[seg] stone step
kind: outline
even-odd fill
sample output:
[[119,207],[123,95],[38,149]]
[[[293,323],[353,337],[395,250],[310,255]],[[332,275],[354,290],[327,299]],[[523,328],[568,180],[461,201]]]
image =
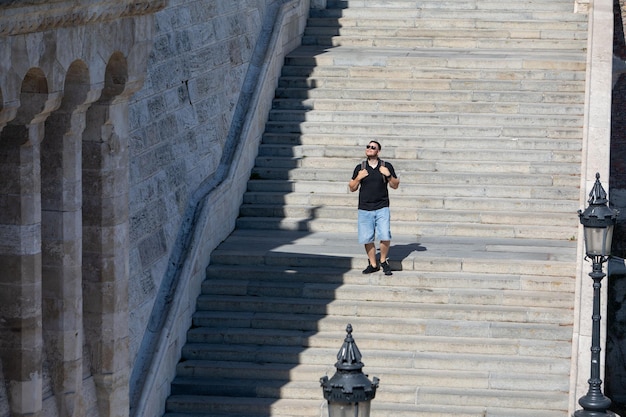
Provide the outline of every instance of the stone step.
[[[381,371],[393,375],[401,374],[403,378],[398,378],[398,383],[407,378],[409,373],[418,375],[424,370],[444,369],[461,373],[481,371],[485,372],[517,374],[522,378],[527,378],[533,375],[557,375],[567,380],[569,371],[569,360],[552,360],[533,357],[529,358],[491,355],[424,354],[418,352],[400,363],[398,367],[389,367],[399,359],[397,353],[386,351],[369,351],[364,361],[368,372],[375,372],[382,376]],[[302,364],[265,362],[189,360],[180,362],[177,366],[177,376],[181,377],[240,378],[256,379],[261,383],[266,380],[305,381],[316,381],[324,375],[324,371],[335,372],[330,369],[335,361],[337,349],[326,352],[329,356],[320,358],[318,364]],[[380,357],[381,366],[372,366],[368,364],[378,361]],[[512,395],[516,391],[510,390]]]
[[[466,135],[462,137],[433,136],[423,135],[416,137],[396,135],[389,135],[384,138],[384,147],[383,154],[385,158],[400,159],[407,159],[407,149],[432,149],[465,150],[470,149],[493,150],[537,150],[582,151],[582,142],[580,138],[554,137],[527,137],[521,138],[503,137],[473,137]],[[340,135],[334,134],[302,134],[265,132],[259,150],[261,154],[266,151],[267,146],[282,146],[293,151],[283,150],[285,155],[294,156],[309,154],[314,150],[325,156],[329,155],[328,151],[338,148],[342,151],[358,149],[362,151],[371,140],[380,139],[380,136],[370,135],[354,135],[349,133]],[[415,169],[421,169],[418,165]],[[354,155],[344,154],[354,157]]]
[[174,395],[169,397],[166,403],[166,410],[165,417],[202,417],[213,416],[226,417],[230,416],[263,417],[280,415],[298,417],[319,417],[322,402],[318,400],[300,400],[245,397],[216,397],[189,395]]
[[[235,285],[231,285],[224,289],[204,293],[198,298],[197,310],[252,312],[272,312],[302,314],[318,314],[346,315],[358,308],[359,302],[369,301],[367,314],[373,317],[388,317],[401,312],[408,317],[428,317],[441,320],[451,320],[456,319],[470,321],[490,320],[494,321],[503,320],[527,323],[532,321],[571,324],[571,294],[553,292],[546,294],[535,291],[507,291],[462,289],[450,290],[424,290],[403,288],[399,286],[387,288],[382,285],[378,287],[319,285],[310,284],[304,288],[300,285],[280,285],[272,283],[264,285],[239,285],[239,291],[247,291],[247,295],[232,295]],[[297,297],[306,297],[305,301]],[[332,300],[332,306],[327,305]],[[499,308],[487,308],[491,306]]]
[[[404,0],[389,0],[381,1],[373,0],[369,1],[365,0],[327,0],[327,9],[362,9],[371,8],[377,11],[383,9],[380,13],[392,9],[409,9],[413,8],[446,10],[455,9],[474,10],[472,9],[491,10],[528,10],[532,11],[543,10],[556,10],[568,12],[573,12],[570,1],[566,0],[555,0],[549,3],[545,2],[519,1],[510,8],[505,7],[501,2],[494,0],[490,0],[456,1],[448,3],[444,3],[433,0],[428,1]],[[324,11],[316,10],[319,13]]]
[[[565,153],[561,155],[547,155],[546,158],[555,158],[557,163],[565,167],[562,175],[546,173],[530,173],[531,169],[514,172],[507,171],[505,166],[499,165],[494,162],[498,155],[503,155],[502,164],[509,162],[504,151],[488,157],[493,159],[484,163],[485,173],[475,173],[470,170],[464,171],[441,172],[427,171],[410,171],[410,165],[422,163],[422,158],[427,160],[436,160],[433,155],[441,152],[419,151],[416,159],[411,161],[401,160],[387,160],[394,165],[397,176],[406,184],[441,184],[454,185],[463,184],[467,186],[507,186],[530,187],[575,187],[579,184],[567,171],[574,171],[576,167],[572,164],[581,156],[577,153]],[[316,161],[311,158],[282,158],[260,157],[257,161],[257,165],[252,171],[257,179],[301,180],[342,181],[345,185],[350,180],[353,169],[361,162],[329,158]],[[535,163],[551,164],[551,160],[542,160],[542,154],[531,155],[536,158]],[[449,157],[451,165],[455,158],[465,158],[461,152],[457,155],[447,155],[455,153],[448,151],[445,156]],[[488,171],[491,162],[495,166],[494,172]],[[475,159],[475,165],[481,164],[480,159]],[[564,161],[573,166],[570,167],[560,163]],[[468,151],[467,159],[472,158],[472,154]],[[441,168],[446,164],[434,164]],[[514,154],[521,159],[519,152]]]
[[[215,397],[230,394],[237,397],[244,396],[262,398],[296,398],[300,400],[319,400],[321,396],[318,381],[306,382],[288,382],[277,380],[267,380],[260,384],[254,381],[235,379],[222,380],[223,385],[220,385],[220,381],[206,381],[200,378],[179,378],[174,381],[173,390],[174,395],[194,394]],[[455,379],[453,375],[444,375],[425,373],[416,385],[387,385],[386,389],[377,391],[376,402],[392,403],[399,405],[410,405],[415,404],[417,395],[422,389],[423,385],[428,385],[428,377],[435,388],[440,386],[436,383],[444,378],[444,382],[453,387],[460,385],[458,381],[466,381],[463,377]],[[563,388],[563,383],[559,381],[559,377],[549,378],[542,384],[543,390],[556,391]],[[459,386],[455,389],[466,390],[466,394],[485,397],[485,390],[480,388],[470,388]],[[496,398],[490,399],[485,398],[486,401],[499,402],[502,395],[497,395]],[[538,393],[542,396],[535,385],[535,391],[526,393],[530,396]],[[519,386],[524,387],[530,385],[530,382],[522,381]],[[549,394],[553,401],[559,401],[559,396]],[[489,391],[492,397],[495,391]],[[431,392],[435,392],[430,385]]]
[[[406,334],[408,330],[412,330],[412,326],[392,320],[388,327],[383,327],[380,323],[372,325],[369,318],[359,322],[359,329],[370,328],[370,333],[359,333],[359,345],[366,349],[388,349],[398,351],[413,351],[437,353],[498,355],[549,356],[557,358],[569,358],[571,351],[571,344],[564,333],[564,340],[548,339],[522,339],[523,334],[517,333],[517,338],[492,337],[484,338],[480,332],[476,335],[448,337],[444,335],[426,335],[422,332]],[[250,313],[218,312],[198,312],[194,318],[194,327],[188,331],[188,343],[192,345],[201,344],[224,344],[228,346],[272,346],[337,349],[336,328],[341,325],[341,318],[334,319],[324,318],[325,322],[331,320],[331,324],[323,326],[329,331],[296,329],[295,324],[274,326],[269,315],[263,314],[257,316]],[[397,329],[399,333],[391,333]]]
[[[297,124],[288,125],[276,123],[272,123],[275,130],[264,134],[262,144],[259,149],[259,157],[283,157],[310,158],[317,163],[330,158],[341,158],[341,160],[330,159],[327,163],[343,162],[350,163],[356,161],[355,165],[364,159],[365,145],[374,139],[382,144],[381,158],[400,165],[411,159],[415,160],[419,158],[421,163],[428,163],[428,159],[432,156],[432,162],[441,163],[451,160],[461,163],[500,161],[504,154],[508,162],[518,162],[511,171],[524,172],[558,172],[551,169],[551,165],[541,166],[535,162],[545,163],[550,162],[558,163],[571,162],[577,163],[580,159],[581,142],[578,129],[566,130],[552,130],[552,128],[507,128],[464,126],[471,133],[484,132],[484,137],[461,136],[462,126],[449,126],[447,130],[445,126],[416,126],[394,125],[379,129],[380,134],[370,133],[362,136],[355,132],[359,130],[368,131],[358,125],[339,127],[333,132],[330,124],[311,124],[301,125],[302,130],[318,130],[300,134],[292,131],[298,129]],[[401,129],[407,134],[411,129],[416,135],[424,131],[424,136],[413,140],[399,135],[395,137],[394,132]],[[418,164],[411,169],[430,170],[430,166]],[[532,137],[540,132],[548,133],[553,137]],[[515,134],[527,134],[524,138],[515,137]],[[351,129],[344,134],[340,133],[340,129]],[[567,168],[559,164],[558,169]],[[313,144],[318,138],[321,143]]]
[[299,126],[303,124],[328,123],[336,123],[340,125],[360,124],[365,123],[392,126],[396,124],[413,124],[417,125],[426,124],[465,125],[470,126],[474,125],[487,126],[531,126],[535,125],[550,127],[582,127],[582,117],[578,115],[571,116],[563,115],[536,115],[491,113],[493,114],[473,113],[468,114],[460,113],[423,113],[401,112],[390,112],[386,113],[357,111],[347,112],[292,110],[271,110],[269,116],[269,124],[275,123],[292,124]]
[[425,67],[421,66],[417,67],[410,65],[403,66],[401,60],[396,60],[393,66],[369,66],[365,65],[355,66],[347,66],[338,64],[319,66],[297,65],[300,61],[291,60],[291,65],[287,65],[282,68],[279,84],[283,83],[283,76],[286,82],[291,79],[325,79],[330,78],[393,79],[420,79],[428,83],[443,80],[470,80],[519,81],[530,80],[539,81],[551,80],[555,82],[564,81],[584,81],[585,77],[584,65],[581,63],[568,69],[555,70],[531,71],[527,68],[458,68],[432,67],[432,56],[424,61],[430,65]]
[[[485,186],[494,187],[491,191],[498,192],[497,187],[502,191],[506,190],[506,194],[501,194],[500,197],[521,197],[530,190],[539,193],[543,190],[556,196],[560,194],[577,188],[574,180],[564,175],[550,178],[548,174],[533,174],[498,172],[492,174],[478,175],[467,174],[467,180],[463,182],[463,172],[456,172],[438,175],[430,172],[410,172],[400,168],[396,168],[396,173],[407,190],[392,192],[391,196],[430,196],[429,190],[438,185],[445,186],[449,191],[456,186],[462,187],[466,191],[462,196],[475,197],[484,196],[483,191]],[[330,183],[334,182],[339,185],[337,192],[348,193],[347,184],[353,170],[324,168],[302,168],[294,169],[257,167],[252,172],[255,182],[264,181],[320,181]],[[317,189],[325,192],[333,193],[333,191],[322,188]],[[570,201],[575,201],[572,193],[569,197]],[[355,167],[351,164],[346,166]]]
[[[412,25],[403,27],[410,29],[415,28],[437,30],[445,30],[454,29],[466,33],[485,30],[492,31],[534,31],[547,35],[553,32],[557,34],[568,33],[577,33],[586,32],[587,28],[587,20],[583,15],[577,16],[568,15],[559,20],[503,20],[484,18],[467,18],[459,17],[452,19],[442,16],[414,21]],[[358,22],[354,19],[346,19],[342,23],[342,28],[347,28],[354,27]],[[401,26],[396,25],[386,26],[391,27],[400,28]],[[568,1],[568,6],[571,10],[572,6],[570,1]],[[399,22],[406,24],[406,19]]]
[[[366,6],[362,5],[346,7],[334,7],[330,6],[325,9],[311,9],[311,18],[324,18],[337,20],[341,23],[347,20],[354,20],[372,22],[372,26],[377,27],[384,26],[386,20],[399,20],[419,22],[420,20],[441,19],[474,19],[480,21],[504,20],[509,21],[561,21],[559,20],[578,22],[583,21],[584,17],[574,13],[572,4],[562,3],[532,2],[517,2],[509,8],[501,2],[487,5],[480,2],[460,2],[456,1],[448,2],[443,5],[439,2],[433,1],[431,5],[426,2],[414,2],[401,7]],[[380,26],[374,22],[384,22]]]
[[[308,19],[307,24],[308,31],[312,28],[365,28],[364,37],[375,38],[379,29],[396,28],[399,32],[404,34],[421,29],[432,29],[435,34],[444,30],[457,29],[460,37],[471,32],[478,36],[483,32],[498,30],[504,33],[503,39],[534,33],[536,37],[553,38],[565,38],[569,29],[571,36],[568,41],[576,42],[582,37],[586,37],[585,28],[587,23],[579,17],[569,18],[573,15],[565,15],[561,13],[549,13],[535,14],[536,20],[511,19],[517,12],[503,12],[485,13],[481,11],[446,11],[447,15],[431,11],[409,10],[388,11],[375,17],[368,17],[364,14],[370,11],[353,11],[349,13],[342,11],[327,10],[327,15],[332,11],[346,14],[342,16],[313,16]],[[503,27],[503,22],[512,22],[510,27]],[[565,51],[556,49],[556,53]],[[421,47],[426,45],[416,44]],[[371,29],[369,35],[367,29]]]
[[[447,271],[432,271],[424,272],[414,271],[409,274],[399,273],[394,275],[393,284],[402,287],[424,288],[477,289],[514,290],[551,292],[556,291],[573,292],[575,288],[571,277],[512,273],[508,274],[502,273],[474,273]],[[262,282],[281,282],[298,283],[302,285],[307,283],[350,284],[389,285],[389,278],[378,273],[364,277],[360,271],[320,267],[298,267],[297,269],[281,266],[264,265],[261,271],[255,264],[243,265],[219,264],[218,256],[207,270],[207,278],[202,287],[213,286],[213,280],[221,280],[225,275],[240,280]],[[552,259],[563,259],[571,249],[567,248],[543,247],[539,244],[531,248],[519,246],[515,247],[520,251],[537,256],[541,254]],[[398,245],[392,244],[392,253],[395,259],[401,259],[413,252],[423,252],[427,250],[420,245]]]
[[[469,187],[465,185],[432,184],[416,184],[409,186],[405,183],[394,192],[394,196],[414,196],[418,195],[427,196],[435,199],[446,198],[475,198],[532,199],[547,200],[552,199],[571,202],[576,201],[574,197],[578,192],[578,187],[560,187],[556,189],[552,187],[513,187],[509,186]],[[325,181],[303,180],[296,181],[278,180],[265,180],[254,176],[248,184],[248,191],[282,193],[286,194],[294,192],[301,193],[316,193],[323,189],[323,194],[348,194],[347,181]],[[340,178],[345,178],[344,172]]]
[[[566,46],[571,43],[582,49],[586,48],[587,28],[572,24],[570,29],[538,28],[529,25],[527,29],[506,27],[494,28],[476,28],[476,24],[463,30],[458,27],[428,27],[416,23],[416,27],[372,26],[365,26],[366,22],[360,20],[357,26],[340,26],[336,19],[322,19],[310,18],[303,37],[321,37],[325,38],[336,37],[367,37],[376,42],[382,38],[398,38],[415,39],[416,43],[412,46],[423,45],[437,46],[431,40],[436,39],[448,39],[452,38],[508,40],[519,39],[519,40],[556,42],[560,40],[565,43],[563,49],[576,49]],[[430,39],[432,43],[422,44],[422,40],[426,41]]]
[[555,71],[585,71],[585,54],[580,52],[565,52],[552,50],[540,51],[530,51],[501,49],[483,50],[460,48],[417,48],[408,50],[399,48],[368,48],[364,54],[364,48],[342,46],[333,48],[321,46],[302,46],[289,53],[285,59],[285,66],[292,66],[312,68],[319,67],[323,68],[337,66],[336,70],[350,66],[356,70],[376,67],[380,70],[388,68],[397,69],[401,68],[440,69],[447,74],[449,70],[453,75],[457,70],[469,71],[479,70],[488,71],[508,69],[514,71],[526,70],[532,73],[529,79],[537,79],[536,72],[547,71],[546,77]]
[[[539,239],[544,238],[569,239],[577,235],[577,227],[565,228],[561,226],[521,225],[502,225],[486,224],[437,222],[439,223],[420,223],[401,221],[392,221],[392,230],[403,230],[403,233],[411,233],[419,236],[424,235],[440,234],[451,237],[472,236],[478,237],[521,238]],[[236,227],[245,229],[273,231],[277,230],[292,231],[327,232],[333,232],[348,233],[355,230],[356,224],[350,224],[344,220],[328,219],[317,219],[309,217],[293,218],[254,217],[237,218]]]
[[[315,381],[307,382],[287,382],[279,380],[268,380],[259,385],[258,381],[243,379],[223,379],[219,381],[209,381],[199,378],[177,378],[172,382],[172,395],[183,395],[188,394],[210,396],[229,396],[267,398],[296,398],[310,400],[319,400],[320,396],[319,382]],[[379,393],[379,401],[387,399],[405,403],[409,402],[409,398],[414,397],[413,387],[397,387],[389,386],[384,395]]]
[[[537,392],[537,387],[530,377],[525,378],[521,377],[515,382],[503,374],[494,374],[490,376],[483,372],[460,372],[429,370],[424,370],[418,374],[411,375],[407,372],[396,371],[398,375],[393,375],[389,378],[383,377],[386,383],[384,388],[377,392],[377,401],[392,402],[403,404],[414,404],[417,393],[425,387],[448,387],[448,389],[460,389],[477,394],[477,390],[484,391],[479,395],[485,395],[484,389],[489,384],[497,385],[502,388],[517,385],[518,390],[526,392]],[[315,381],[264,380],[260,384],[258,380],[242,378],[223,378],[219,380],[207,380],[202,378],[186,377],[178,377],[173,381],[172,388],[173,395],[234,396],[240,397],[275,398],[296,398],[306,400],[320,399],[319,383]],[[547,375],[541,386],[544,391],[561,391],[567,388],[567,383],[563,381],[563,375]],[[375,367],[367,367],[372,370],[379,374]],[[379,366],[378,370],[385,372]],[[400,380],[399,376],[405,377]],[[444,391],[439,388],[439,392]]]
[[[305,98],[279,97],[274,100],[272,114],[283,110],[288,115],[300,113],[320,112],[322,114],[329,112],[342,113],[344,117],[356,112],[361,112],[369,114],[380,113],[396,118],[405,117],[412,113],[445,118],[456,113],[465,117],[487,114],[495,117],[518,116],[573,117],[580,117],[582,113],[579,94],[560,93],[553,95],[533,92],[521,94],[502,92],[485,93],[471,92],[422,91],[418,93],[402,93],[393,98],[391,94],[380,90],[375,92],[371,91],[358,91],[354,98],[346,94],[332,98],[324,98],[316,93]],[[384,101],[379,100],[381,95],[387,97]]]
[[[392,210],[393,216],[393,222],[404,222],[439,223],[444,215],[450,226],[456,223],[469,223],[493,225],[506,225],[515,224],[521,227],[526,226],[556,226],[573,229],[568,227],[575,223],[577,217],[574,212],[567,216],[560,212],[550,215],[544,213],[539,219],[536,212],[504,212],[500,209],[483,212],[467,210],[457,210],[425,209],[420,207],[408,208],[399,208],[394,206]],[[281,204],[269,205],[243,205],[240,210],[240,219],[264,218],[285,219],[293,218],[298,219],[308,218],[325,219],[333,219],[347,222],[352,227],[356,228],[357,222],[356,200],[353,207],[346,207],[311,205],[303,205],[299,206],[293,205],[286,206]]]
[[377,136],[383,143],[385,137],[394,135],[409,136],[418,132],[424,136],[471,137],[482,136],[490,138],[500,137],[514,140],[520,137],[569,138],[582,138],[582,126],[547,126],[525,125],[514,126],[500,125],[479,125],[474,119],[471,124],[465,125],[461,124],[447,125],[442,123],[430,124],[420,124],[406,123],[390,125],[374,123],[302,122],[304,123],[275,122],[269,121],[266,125],[266,132],[273,133],[330,134],[336,135],[345,134],[356,135],[360,134]]
[[[182,368],[187,361],[198,361],[216,363],[234,363],[243,367],[248,363],[252,364],[257,363],[277,365],[281,367],[285,365],[297,366],[301,363],[305,363],[309,367],[318,367],[321,371],[332,364],[331,359],[335,357],[339,347],[323,348],[311,348],[303,349],[299,347],[235,345],[188,343],[183,350]],[[436,362],[442,360],[451,360],[452,366],[461,371],[470,371],[477,370],[497,373],[507,369],[505,363],[503,369],[503,358],[510,355],[480,354],[469,354],[447,353],[443,359],[440,353],[416,353],[412,351],[400,352],[393,350],[367,348],[367,366],[369,370],[399,374],[412,379],[417,378],[422,381],[423,376],[413,370],[418,369],[426,372],[439,370]],[[542,360],[537,365],[537,356],[527,357],[519,356],[511,361],[511,370],[517,366],[522,371],[523,367],[530,366],[524,371],[530,374],[546,364]],[[568,358],[555,359],[551,366],[553,372],[546,375],[559,375],[566,378],[559,383],[560,388],[567,387]],[[414,381],[398,378],[398,382],[411,385]],[[436,363],[421,364],[426,358]],[[476,374],[471,373],[471,378],[476,378]],[[245,374],[236,377],[247,378]],[[466,384],[476,384],[475,380]],[[389,386],[394,383],[390,379]],[[534,363],[527,366],[527,362]],[[474,368],[473,364],[480,364]],[[523,373],[518,375],[522,377]]]
[[563,38],[547,39],[525,38],[523,34],[517,34],[518,37],[497,38],[496,35],[483,37],[464,37],[463,33],[459,33],[456,38],[443,36],[438,38],[425,36],[418,38],[418,34],[404,33],[400,36],[390,36],[384,37],[380,35],[374,38],[370,37],[371,32],[378,32],[374,30],[359,30],[360,34],[348,35],[342,33],[333,37],[332,32],[338,32],[337,28],[325,31],[330,33],[317,35],[308,33],[303,37],[302,44],[307,45],[365,47],[397,48],[401,49],[414,47],[429,48],[457,48],[502,49],[507,48],[511,50],[519,49],[530,50],[534,49],[545,50],[555,49],[559,47],[563,50],[576,51],[585,51],[587,44],[586,39],[574,40],[567,40]]
[[[467,210],[479,212],[492,210],[496,207],[505,212],[537,212],[541,211],[561,214],[568,216],[575,212],[579,203],[574,201],[554,200],[549,201],[529,199],[517,199],[471,198],[447,198],[443,196],[435,197],[421,194],[412,196],[406,195],[394,195],[393,208],[418,208],[422,210],[436,209],[445,210]],[[299,206],[312,206],[349,207],[353,209],[357,203],[357,196],[353,193],[342,195],[327,193],[286,193],[266,191],[260,192],[247,191],[243,197],[243,207],[258,205],[262,206],[270,204],[288,206],[292,205]]]
[[[532,177],[514,184],[538,186],[577,186],[576,182],[571,177],[579,174],[579,154],[574,151],[565,151],[550,153],[542,151],[528,152],[535,161],[525,161],[517,157],[512,160],[504,156],[499,162],[496,157],[507,153],[491,150],[498,149],[496,145],[492,149],[483,148],[476,150],[477,160],[457,159],[448,156],[455,153],[464,154],[463,150],[455,149],[422,151],[406,149],[404,153],[400,150],[384,152],[391,158],[383,160],[393,165],[397,174],[405,184],[438,183],[454,184],[460,181],[468,185],[478,182],[491,185],[502,185],[510,182],[511,178],[526,176]],[[353,169],[363,161],[356,158],[329,154],[323,157],[308,156],[290,157],[274,157],[262,155],[256,159],[257,167],[254,171],[254,179],[266,179],[279,178],[283,179],[296,178],[304,179],[313,178],[325,181],[349,180]],[[494,160],[482,160],[492,151]],[[326,153],[324,148],[317,148],[313,152]],[[352,147],[346,154],[354,155],[356,151]],[[468,181],[458,180],[459,176],[468,176]],[[294,170],[301,171],[296,174],[285,173]],[[472,157],[472,151],[467,151],[468,157]],[[480,169],[484,170],[482,174],[475,173]],[[433,155],[440,155],[440,158],[432,158]],[[314,170],[323,171],[315,175]]]
[[273,101],[273,111],[313,111],[352,112],[356,111],[390,113],[408,113],[406,112],[443,114],[450,113],[473,113],[543,115],[582,116],[583,106],[578,103],[569,104],[565,103],[560,107],[553,104],[528,102],[529,103],[517,102],[506,103],[500,102],[473,102],[469,103],[460,101],[450,102],[437,102],[410,100],[387,100],[383,102],[360,99],[347,101],[336,99],[326,99],[316,98],[306,99],[278,98]]
[[[489,206],[489,200],[475,201],[474,207],[468,207],[472,202],[466,204],[461,198],[449,203],[438,198],[431,199],[428,195],[417,198],[413,196],[403,195],[393,199],[392,207],[393,221],[438,221],[443,214],[448,217],[450,222],[458,222],[473,221],[477,223],[505,224],[511,220],[520,224],[553,225],[568,226],[577,219],[576,212],[576,202],[572,201],[568,203],[562,200],[556,209],[538,204],[534,207],[524,208],[517,201],[510,201],[508,210],[502,206]],[[318,194],[314,196],[303,194],[293,196],[289,193],[289,203],[278,193],[272,193],[274,200],[263,203],[257,199],[241,205],[240,216],[245,217],[309,217],[314,215],[319,218],[327,217],[352,221],[357,219],[357,198],[356,194],[347,195],[343,198],[333,198],[332,194]],[[532,219],[540,209],[546,219]],[[300,203],[296,202],[297,197],[301,200],[308,199]],[[264,196],[266,200],[270,200],[270,196]],[[453,207],[456,202],[457,207]]]
[[[420,78],[413,74],[398,73],[382,74],[375,72],[367,76],[359,74],[355,76],[350,75],[342,77],[335,76],[329,77],[281,77],[277,96],[281,98],[280,92],[285,91],[284,95],[291,97],[290,89],[294,89],[296,94],[302,89],[318,91],[322,93],[327,93],[326,89],[332,90],[339,87],[345,90],[342,97],[349,98],[353,89],[355,95],[362,96],[364,91],[371,90],[397,90],[399,95],[405,94],[407,91],[414,94],[416,89],[431,91],[474,91],[509,92],[516,93],[523,98],[524,94],[536,92],[573,92],[584,93],[584,80],[518,79],[512,79],[508,77],[500,79],[451,78]],[[397,78],[391,76],[393,75],[401,75]]]
[[[515,184],[541,186],[576,185],[576,181],[567,178],[580,172],[580,152],[573,150],[517,150],[513,152],[497,148],[498,141],[494,140],[491,148],[471,148],[471,143],[466,149],[458,148],[431,149],[424,148],[385,149],[385,162],[391,163],[405,183],[439,183],[456,184],[459,176],[467,177],[467,181],[459,180],[469,185],[478,182],[482,184],[497,185],[510,183],[511,178],[529,177]],[[285,146],[261,146],[256,160],[255,179],[291,178],[294,174],[301,179],[314,178],[324,181],[350,178],[353,169],[363,161],[364,157],[354,157],[356,153],[361,153],[363,149],[328,147],[304,148]]]
[[[236,397],[197,397],[186,395],[172,397],[168,402],[168,408],[175,408],[178,404],[187,408],[185,413],[167,412],[164,417],[206,417],[208,411],[199,411],[201,406],[206,405],[212,410],[210,415],[222,417],[239,417],[243,415],[247,417],[287,416],[294,417],[316,417],[328,415],[326,400],[293,400],[285,399],[277,400],[262,398]],[[485,417],[485,406],[454,405],[433,405],[384,403],[374,399],[371,408],[371,414],[380,417],[414,417],[418,415],[422,417],[448,417],[452,415],[463,417]],[[489,417],[533,417],[537,416],[537,410],[532,410],[515,408],[489,407]],[[562,417],[567,410],[544,410],[540,411],[542,417]],[[551,395],[544,393],[539,393],[535,398],[535,402],[540,402],[542,397]]]
[[309,110],[356,111],[389,113],[393,112],[410,113],[448,113],[457,111],[467,116],[479,113],[508,114],[524,114],[535,115],[539,111],[548,115],[579,115],[582,93],[533,91],[524,93],[505,91],[483,91],[470,89],[450,91],[446,90],[432,90],[404,91],[388,89],[368,90],[354,90],[337,91],[341,82],[334,89],[280,88],[276,91],[277,95],[273,109],[294,110],[302,109]]
[[[318,79],[302,79],[285,81],[276,91],[276,99],[289,99],[293,102],[305,102],[314,99],[339,100],[357,100],[357,105],[366,100],[389,100],[388,106],[403,104],[415,106],[436,97],[450,102],[450,105],[473,103],[484,106],[501,102],[506,109],[518,103],[520,109],[529,107],[529,102],[533,105],[549,104],[580,105],[580,97],[584,94],[581,81],[537,81],[532,83],[515,81],[511,82],[479,82],[459,80],[440,80],[434,81],[415,79],[391,79],[379,81],[362,78],[326,78],[316,87],[310,87],[306,84],[314,84]],[[393,110],[403,112],[400,107]],[[412,85],[420,87],[411,89]]]
[[[411,275],[415,273],[448,272],[503,274],[521,274],[533,276],[555,276],[572,277],[575,273],[575,240],[553,238],[537,239],[458,237],[445,236],[441,231],[424,236],[406,234],[402,228],[403,234],[398,233],[393,236],[390,260],[397,271]],[[360,271],[364,266],[363,246],[357,243],[356,227],[344,234],[336,231],[314,233],[303,231],[260,230],[240,229],[212,253],[211,264],[238,265],[253,265],[265,267],[332,268],[346,273],[352,270]]]

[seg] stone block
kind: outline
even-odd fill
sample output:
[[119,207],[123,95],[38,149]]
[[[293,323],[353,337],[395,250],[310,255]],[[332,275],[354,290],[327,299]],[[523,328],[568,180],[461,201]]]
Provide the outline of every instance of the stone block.
[[147,268],[158,259],[166,254],[167,244],[163,230],[161,228],[157,233],[150,235],[138,243],[138,247],[140,256],[141,264],[144,269]]
[[310,0],[310,7],[313,9],[325,9],[326,7],[327,0]]

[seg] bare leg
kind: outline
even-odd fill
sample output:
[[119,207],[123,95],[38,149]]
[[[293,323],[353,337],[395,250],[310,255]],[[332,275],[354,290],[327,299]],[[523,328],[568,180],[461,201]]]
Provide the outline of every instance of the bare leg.
[[376,255],[376,248],[374,243],[367,243],[369,244],[365,244],[365,250],[366,252],[371,266],[375,267],[377,266]]
[[385,241],[381,241],[380,244],[380,259],[381,263],[387,260],[390,246],[390,242],[391,241],[387,240]]

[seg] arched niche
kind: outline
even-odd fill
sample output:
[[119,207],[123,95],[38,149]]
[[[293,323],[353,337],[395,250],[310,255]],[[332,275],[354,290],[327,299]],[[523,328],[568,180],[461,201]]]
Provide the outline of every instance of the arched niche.
[[105,83],[100,102],[108,102],[112,100],[116,97],[121,96],[125,89],[128,79],[128,65],[126,57],[120,52],[114,52],[111,56],[107,64],[105,75]]

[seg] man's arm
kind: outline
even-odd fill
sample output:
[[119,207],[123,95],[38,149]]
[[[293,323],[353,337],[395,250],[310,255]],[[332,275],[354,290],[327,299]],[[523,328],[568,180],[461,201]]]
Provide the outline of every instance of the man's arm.
[[388,182],[391,188],[393,189],[397,189],[399,187],[400,179],[392,176],[388,179]]
[[388,182],[389,186],[393,189],[397,189],[399,185],[400,182],[399,178],[393,176],[390,170],[387,166],[381,166],[379,169],[380,173],[385,176]]
[[369,175],[366,169],[361,169],[363,170],[360,170],[357,176],[349,182],[349,188],[351,192],[353,192],[357,191],[360,185],[361,180]]

